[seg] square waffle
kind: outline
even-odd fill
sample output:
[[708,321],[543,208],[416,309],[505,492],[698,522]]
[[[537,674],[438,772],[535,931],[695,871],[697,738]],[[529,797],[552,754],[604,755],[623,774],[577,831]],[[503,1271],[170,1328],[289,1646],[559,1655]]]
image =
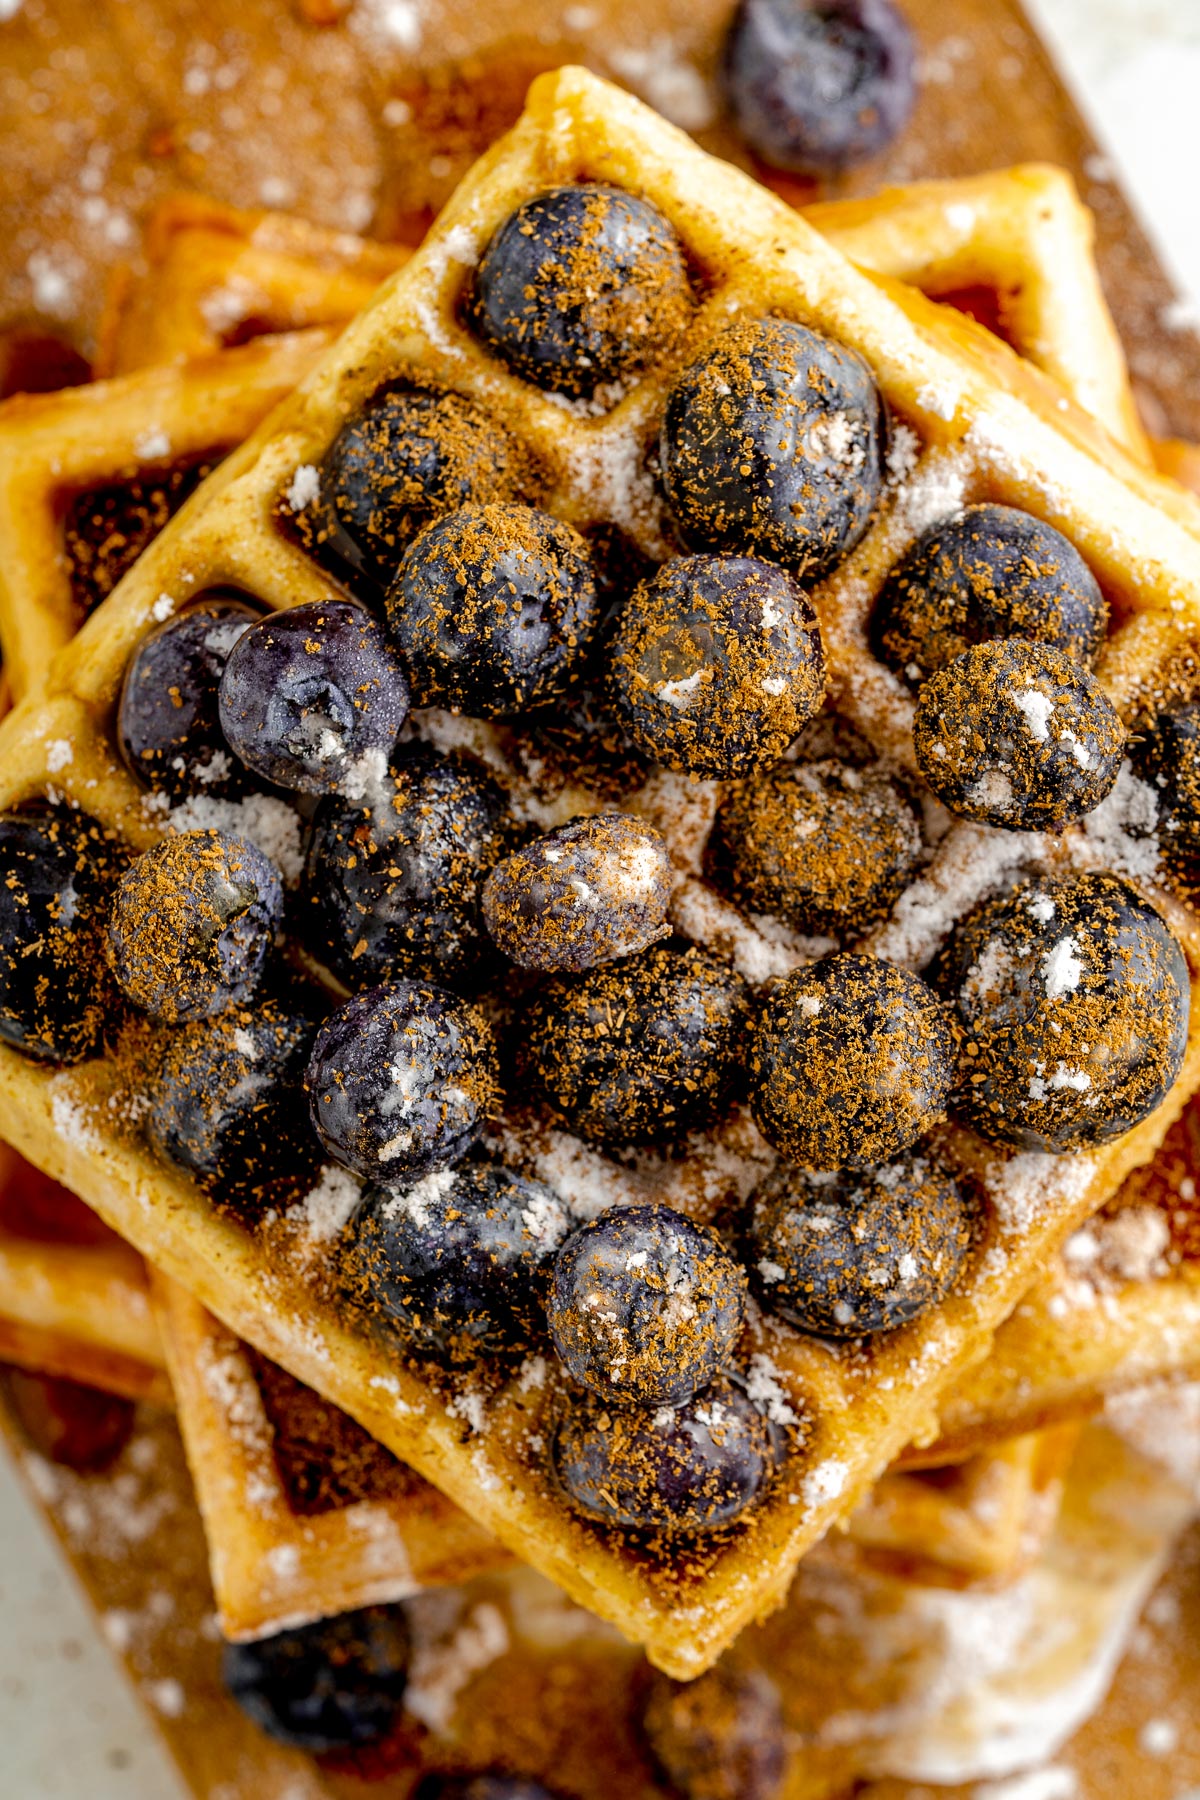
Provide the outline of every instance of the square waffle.
[[194,359],[260,336],[343,323],[362,309],[380,283],[408,260],[411,250],[323,228],[285,213],[235,209],[196,194],[178,194],[158,204],[146,225],[140,267],[117,270],[110,283],[96,363],[98,375],[123,374],[176,360]]
[[221,1633],[232,1640],[263,1636],[308,1620],[411,1596],[425,1588],[456,1583],[512,1560],[509,1553],[446,1497],[396,1460],[345,1415],[241,1343],[176,1283],[155,1275],[153,1292],[182,1433],[205,1529]]
[[17,698],[40,684],[55,652],[71,638],[88,612],[104,597],[154,530],[228,450],[241,443],[277,402],[291,391],[328,341],[321,333],[306,333],[210,354],[186,364],[161,367],[57,392],[16,396],[0,405],[0,532],[6,549],[0,567],[0,643],[12,695]]
[[[505,413],[557,475],[554,507],[577,521],[612,517],[649,551],[658,546],[652,501],[630,473],[669,371],[655,369],[602,418],[585,418],[548,403],[487,361],[455,320],[455,305],[481,242],[520,199],[557,179],[600,178],[643,191],[669,216],[709,283],[699,331],[743,307],[797,314],[865,355],[894,411],[918,436],[923,453],[858,550],[815,593],[839,707],[883,754],[910,763],[909,709],[864,652],[863,620],[881,576],[931,509],[986,495],[1052,518],[1071,537],[1108,591],[1117,620],[1100,673],[1117,704],[1135,699],[1167,656],[1193,643],[1200,628],[1200,554],[1189,504],[1130,461],[1050,383],[976,326],[896,284],[862,275],[777,200],[703,153],[636,103],[575,70],[536,83],[523,122],[477,167],[420,250],[279,413],[224,465],[132,571],[111,603],[61,656],[43,701],[20,709],[3,731],[0,792],[6,805],[54,785],[141,848],[159,833],[107,739],[108,708],[122,667],[165,594],[177,604],[209,585],[233,581],[275,606],[328,595],[329,581],[274,524],[298,468],[317,463],[342,418],[396,368],[396,359]],[[1195,1035],[1182,1077],[1160,1112],[1114,1145],[1058,1159],[988,1153],[962,1133],[949,1134],[946,1151],[987,1193],[982,1243],[954,1294],[928,1317],[853,1355],[759,1319],[749,1341],[781,1412],[803,1422],[777,1487],[746,1524],[683,1554],[638,1549],[577,1519],[547,1477],[537,1449],[555,1381],[467,1395],[438,1387],[347,1325],[308,1286],[301,1261],[266,1233],[251,1241],[113,1126],[111,1067],[55,1075],[4,1055],[0,1080],[9,1132],[257,1347],[339,1404],[503,1539],[681,1676],[701,1670],[751,1617],[780,1598],[798,1558],[929,1422],[941,1392],[985,1353],[991,1333],[1057,1246],[1155,1146],[1200,1073]],[[509,1154],[554,1177],[568,1202],[644,1190],[703,1217],[716,1199],[744,1193],[764,1164],[746,1120],[736,1118],[682,1163],[629,1170],[563,1143],[563,1134],[511,1121]],[[969,826],[952,829],[896,919],[867,945],[909,966],[923,963],[950,922],[999,877],[995,837]],[[716,796],[661,780],[628,801],[666,826],[681,879],[674,917],[686,934],[724,942],[729,935],[689,869]],[[488,734],[434,720],[427,727],[480,745]],[[1164,900],[1177,933],[1194,946],[1191,916]],[[580,811],[580,795],[565,791],[542,816]],[[46,757],[64,739],[73,760],[51,772]]]

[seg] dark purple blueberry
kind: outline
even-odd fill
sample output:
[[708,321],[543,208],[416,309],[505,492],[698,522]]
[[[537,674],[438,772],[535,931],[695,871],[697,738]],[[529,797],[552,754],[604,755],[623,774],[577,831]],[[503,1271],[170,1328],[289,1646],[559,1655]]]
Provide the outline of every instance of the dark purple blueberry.
[[726,1367],[741,1331],[746,1293],[746,1273],[715,1234],[662,1203],[611,1207],[576,1231],[559,1250],[554,1269],[548,1316],[553,1346],[573,1379],[618,1406],[677,1405],[689,1399]]
[[711,1122],[726,1099],[737,1065],[745,1024],[745,987],[731,967],[701,949],[659,946],[578,977],[556,976],[539,991],[524,1022],[526,1069],[536,1089],[579,1136],[611,1146],[676,1139]]
[[432,1774],[424,1776],[413,1793],[413,1800],[556,1800],[556,1796],[538,1782],[524,1778],[492,1773],[472,1776],[455,1776]]
[[122,991],[141,1010],[172,1025],[212,1017],[231,1005],[243,1004],[256,989],[268,955],[281,932],[284,894],[279,871],[255,844],[216,830],[199,830],[171,836],[137,858],[124,873],[115,891],[109,923],[107,948],[109,964]]
[[218,708],[218,692],[225,663],[234,644],[263,615],[241,596],[217,594],[170,619],[140,641],[127,666],[118,703],[117,736],[127,765],[147,787],[176,801],[195,794],[224,798],[240,796],[248,786],[247,772],[232,755],[222,732]]
[[488,872],[512,845],[514,826],[504,794],[482,768],[464,759],[440,757],[423,745],[398,751],[389,772],[361,804],[331,799],[319,808],[310,835],[301,894],[304,929],[312,952],[352,989],[418,974],[453,983],[469,975],[488,944],[479,901]]
[[679,772],[720,779],[737,779],[778,758],[823,702],[826,676],[825,659],[816,615],[799,582],[778,566],[739,556],[697,555],[673,559],[636,590],[619,618],[611,650],[611,686],[619,714],[635,743],[649,757]]
[[99,1050],[106,1021],[108,989],[104,958],[104,923],[116,876],[113,851],[96,821],[64,808],[0,813],[0,1040],[37,1059],[76,1064]]
[[415,701],[421,706],[442,706],[484,719],[508,716],[563,692],[584,656],[599,616],[597,592],[585,540],[569,525],[529,506],[491,504],[465,507],[428,526],[410,546],[386,598],[389,626],[409,669]]
[[394,1330],[416,1351],[465,1360],[526,1345],[533,1335],[542,1335],[549,1264],[569,1228],[567,1210],[550,1188],[495,1164],[473,1162],[426,1177],[410,1188],[376,1186],[367,1191],[347,1228],[342,1266],[343,1289],[353,1305]]
[[558,1477],[570,1501],[588,1517],[609,1525],[691,1534],[719,1527],[734,1521],[757,1498],[776,1466],[776,1444],[770,1426],[739,1385],[721,1376],[706,1389],[679,1407],[619,1408],[594,1393],[585,1393],[564,1412],[556,1431],[553,1454]]
[[857,768],[834,758],[810,762],[782,763],[750,778],[726,793],[717,812],[709,853],[712,877],[744,911],[775,916],[801,932],[850,940],[887,915],[922,856],[922,833],[914,808],[897,779],[877,767]]
[[913,729],[916,760],[935,795],[957,815],[1009,830],[1056,831],[1096,808],[1114,787],[1122,763],[1127,733],[1118,714],[1091,672],[1051,646],[1011,639],[997,640],[971,648],[928,679],[919,691]]
[[724,51],[724,82],[739,130],[753,149],[770,165],[804,176],[834,174],[879,154],[903,128],[911,112],[916,90],[914,43],[907,21],[892,0],[741,0]]
[[1169,701],[1147,717],[1137,720],[1129,751],[1133,775],[1144,786],[1139,795],[1141,818],[1127,822],[1128,831],[1155,837],[1162,866],[1169,879],[1191,897],[1200,892],[1200,700]]
[[464,1156],[499,1103],[499,1081],[494,1042],[486,1021],[474,1007],[431,985],[402,981],[355,996],[325,1021],[314,1044],[305,1079],[313,1124],[332,1157],[370,1181],[400,1184],[451,1166]]
[[1031,881],[974,909],[943,949],[930,978],[955,1009],[964,1046],[952,1109],[989,1140],[1033,1151],[1064,1152],[1121,1137],[1158,1107],[1180,1071],[1187,1042],[1190,979],[1182,949],[1156,910],[1127,883],[1109,874],[1095,873]]
[[885,407],[869,366],[857,353],[787,319],[745,319],[725,328],[685,367],[668,395],[661,436],[663,482],[670,506],[689,546],[778,561],[805,578],[816,578],[835,566],[863,536],[882,494],[887,433]]
[[252,1006],[227,1008],[217,1019],[194,1021],[165,1036],[161,1060],[147,1082],[146,1136],[162,1157],[187,1171],[217,1204],[251,1222],[272,1207],[281,1210],[315,1180],[322,1160],[321,1149],[310,1124],[303,1091],[303,1076],[317,1027],[315,1019],[294,1008],[267,1001]]
[[531,483],[527,457],[500,426],[459,394],[392,391],[374,396],[338,433],[320,465],[317,498],[296,517],[302,534],[314,548],[324,543],[337,558],[366,579],[368,591],[385,590],[394,577],[407,544],[432,519],[468,503],[519,500]]
[[1061,532],[1020,510],[988,503],[969,506],[947,522],[928,529],[885,580],[871,622],[871,647],[885,664],[915,688],[970,647],[994,639],[1017,638],[1050,645],[1088,668],[1094,664],[1106,636],[1108,606],[1087,564]]
[[665,921],[671,888],[671,865],[664,840],[656,829],[629,815],[605,814],[572,821],[514,852],[492,869],[483,890],[483,917],[494,942],[518,966],[552,972],[579,971],[641,951],[671,931]]
[[767,1139],[786,1157],[805,1168],[820,1170],[867,1167],[896,1157],[943,1116],[955,1073],[955,1040],[948,1010],[921,979],[873,956],[842,952],[827,957],[777,982],[765,995],[751,1040],[750,1067],[753,1114]]
[[642,1696],[641,1725],[651,1751],[677,1793],[691,1800],[778,1800],[787,1757],[787,1739],[778,1688],[767,1672],[752,1665],[723,1660],[694,1681],[679,1682],[649,1669]]
[[469,320],[482,339],[516,374],[543,389],[580,397],[648,365],[674,346],[689,322],[693,301],[682,247],[669,221],[649,202],[610,186],[587,184],[554,188],[521,204],[496,232],[480,260],[469,305]]
[[818,1174],[780,1163],[750,1197],[746,1254],[762,1305],[807,1332],[838,1338],[890,1330],[920,1316],[945,1297],[956,1279],[972,1239],[976,1211],[952,1175],[924,1155],[911,1155],[858,1173]]
[[224,1645],[221,1675],[227,1688],[242,1710],[273,1739],[313,1755],[369,1745],[387,1733],[397,1719],[406,1683],[409,1659],[409,1635],[403,1611],[399,1606],[372,1606],[243,1644]]
[[331,601],[305,604],[262,620],[240,636],[226,663],[219,693],[220,723],[227,743],[246,766],[267,780],[301,792],[359,797],[382,774],[408,711],[408,685],[402,665],[372,615],[354,602]]

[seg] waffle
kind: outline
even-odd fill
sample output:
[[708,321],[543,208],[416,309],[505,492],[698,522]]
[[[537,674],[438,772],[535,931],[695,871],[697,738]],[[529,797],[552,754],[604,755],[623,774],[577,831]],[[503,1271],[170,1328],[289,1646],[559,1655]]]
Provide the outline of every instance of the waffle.
[[161,202],[146,223],[140,267],[119,269],[111,280],[96,362],[97,375],[106,376],[204,356],[263,335],[341,324],[363,308],[381,282],[407,261],[410,250],[324,229],[284,213],[235,209],[195,194],[180,194]]
[[174,1282],[154,1276],[154,1310],[160,1325],[186,1449],[204,1525],[221,1632],[230,1639],[251,1638],[358,1606],[400,1600],[427,1588],[458,1582],[512,1560],[502,1547],[441,1493],[400,1464],[335,1408],[253,1354]]
[[[699,324],[712,324],[739,303],[797,312],[868,357],[890,402],[924,442],[924,453],[858,551],[815,594],[840,709],[886,754],[910,761],[909,712],[864,653],[861,618],[882,572],[933,507],[985,495],[1055,517],[1110,591],[1118,621],[1101,669],[1112,696],[1128,703],[1200,628],[1200,561],[1189,502],[1132,462],[1050,382],[978,327],[894,283],[860,274],[784,206],[619,93],[569,69],[535,84],[523,123],[477,167],[426,242],[284,409],[227,461],[59,660],[45,700],[19,710],[4,732],[0,786],[5,804],[45,789],[52,744],[73,747],[53,784],[141,847],[162,830],[120,768],[104,732],[115,680],[163,594],[178,602],[213,582],[239,582],[273,605],[327,595],[328,582],[274,525],[275,508],[300,466],[318,461],[343,414],[393,369],[398,345],[428,376],[501,408],[556,474],[555,507],[577,522],[608,515],[650,550],[657,546],[653,505],[627,473],[669,371],[656,370],[600,420],[552,406],[486,361],[455,324],[452,309],[476,246],[520,198],[556,179],[588,175],[638,188],[662,206],[713,283]],[[760,1319],[748,1342],[806,1428],[773,1495],[746,1525],[684,1557],[635,1553],[568,1512],[530,1443],[553,1398],[553,1381],[466,1397],[485,1430],[468,1428],[461,1394],[441,1392],[339,1321],[306,1285],[298,1259],[268,1234],[251,1243],[113,1126],[111,1067],[55,1075],[5,1056],[0,1071],[10,1132],[237,1331],[350,1413],[503,1539],[681,1676],[701,1670],[750,1617],[779,1599],[798,1558],[929,1422],[941,1392],[986,1351],[991,1333],[1064,1238],[1152,1151],[1200,1073],[1194,1041],[1179,1085],[1156,1116],[1106,1150],[1056,1160],[988,1154],[961,1133],[948,1135],[945,1154],[979,1176],[988,1197],[981,1247],[953,1297],[932,1315],[860,1355],[841,1353]],[[535,1122],[511,1121],[506,1153],[556,1180],[569,1200],[613,1199],[650,1181],[658,1195],[697,1213],[751,1183],[762,1167],[762,1145],[738,1117],[680,1166],[623,1170]],[[705,832],[713,795],[662,779],[628,802],[667,825],[681,877],[674,919],[686,933],[738,950],[737,931],[686,868]],[[914,900],[936,911],[944,930],[998,874],[994,837],[964,826],[945,838]],[[872,945],[896,961],[923,962],[933,946],[897,920]],[[427,734],[490,748],[479,731],[459,720],[426,720]],[[567,787],[543,805],[543,820],[580,810],[581,795]],[[1192,919],[1166,901],[1177,930],[1194,945]]]
[[292,390],[329,340],[315,332],[255,343],[171,366],[43,395],[19,395],[0,405],[0,532],[6,548],[0,566],[0,647],[13,696],[17,699],[40,684],[55,652],[70,639],[87,613],[107,592],[149,529],[147,519],[162,520],[231,447],[241,443],[277,402]]
[[1151,1382],[1194,1376],[1200,1369],[1200,1110],[1194,1101],[1170,1130],[1154,1162],[1134,1171],[1113,1201],[1068,1242],[1058,1266],[1029,1293],[997,1333],[989,1357],[967,1376],[941,1409],[938,1437],[924,1450],[909,1449],[904,1461],[936,1464],[977,1450],[1003,1436],[1094,1412],[1114,1393]]
[[171,1399],[162,1346],[151,1311],[143,1259],[76,1199],[49,1181],[5,1145],[0,1145],[0,1359],[36,1372],[65,1377],[133,1399],[169,1406]]

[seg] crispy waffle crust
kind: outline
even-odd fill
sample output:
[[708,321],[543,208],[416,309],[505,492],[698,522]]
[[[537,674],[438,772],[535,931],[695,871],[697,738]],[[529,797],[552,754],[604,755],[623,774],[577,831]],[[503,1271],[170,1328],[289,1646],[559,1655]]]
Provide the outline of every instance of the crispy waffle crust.
[[177,1284],[155,1276],[154,1299],[177,1399],[180,1424],[206,1530],[219,1623],[225,1637],[248,1639],[338,1611],[409,1597],[427,1587],[455,1583],[512,1560],[509,1553],[439,1491],[392,1459],[348,1420],[280,1372],[258,1367],[252,1353]]
[[[384,380],[407,368],[496,409],[546,465],[552,509],[579,523],[611,518],[650,551],[661,548],[653,490],[642,459],[672,369],[657,367],[602,418],[554,406],[491,362],[457,322],[456,306],[483,242],[521,199],[560,179],[601,178],[647,194],[674,222],[706,290],[693,342],[739,310],[797,316],[865,355],[896,414],[916,432],[925,451],[857,552],[815,592],[838,706],[888,756],[911,765],[910,704],[865,651],[864,622],[880,578],[939,499],[992,498],[1023,506],[1065,530],[1106,588],[1116,622],[1100,671],[1116,703],[1131,707],[1200,633],[1200,553],[1193,503],[1122,454],[1104,431],[988,333],[894,283],[860,274],[778,200],[703,153],[641,106],[577,70],[537,81],[523,121],[475,168],[426,242],[287,404],[203,487],[54,666],[45,699],[17,710],[0,741],[0,803],[9,805],[54,785],[140,848],[162,831],[116,757],[107,729],[122,667],[166,594],[178,605],[214,583],[239,583],[275,606],[328,595],[330,583],[275,523],[298,466],[316,463],[344,418]],[[541,1448],[557,1398],[554,1378],[489,1386],[464,1420],[462,1397],[350,1327],[330,1304],[286,1230],[252,1239],[215,1214],[114,1121],[119,1071],[103,1063],[60,1075],[4,1055],[0,1083],[10,1135],[244,1337],[345,1409],[507,1543],[680,1676],[698,1673],[752,1616],[780,1600],[798,1559],[914,1435],[927,1433],[941,1392],[986,1353],[992,1332],[1071,1230],[1110,1196],[1127,1170],[1150,1156],[1200,1074],[1195,1028],[1182,1076],[1160,1111],[1114,1145],[1061,1159],[996,1154],[960,1132],[947,1134],[943,1152],[978,1180],[983,1197],[980,1239],[954,1294],[930,1315],[871,1346],[838,1351],[769,1320],[754,1321],[747,1346],[780,1389],[775,1410],[799,1421],[786,1465],[769,1497],[737,1528],[685,1547],[602,1532],[572,1514],[547,1476]],[[1004,873],[996,834],[957,826],[871,947],[921,966],[951,922]],[[765,1152],[743,1119],[678,1163],[625,1172],[597,1157],[575,1159],[611,1199],[639,1185],[700,1214],[754,1182]],[[676,923],[720,943],[728,934],[687,868],[704,838],[714,794],[661,779],[631,801],[670,828],[681,881]],[[571,1150],[563,1135],[509,1121],[506,1150],[535,1169]],[[1192,917],[1165,902],[1192,955],[1197,943]],[[563,816],[581,808],[577,790],[556,798]],[[69,764],[47,760],[62,739],[73,747]],[[1055,856],[1083,854],[1069,837]]]
[[13,697],[19,698],[40,685],[56,652],[71,639],[85,615],[89,597],[78,566],[64,548],[64,529],[73,503],[100,491],[116,500],[111,528],[91,545],[101,558],[117,544],[123,529],[117,490],[130,494],[135,515],[147,505],[143,488],[165,495],[193,472],[203,472],[244,439],[309,370],[330,339],[317,330],[209,354],[193,360],[44,395],[17,396],[0,406],[0,536],[5,544],[0,566],[0,644]]

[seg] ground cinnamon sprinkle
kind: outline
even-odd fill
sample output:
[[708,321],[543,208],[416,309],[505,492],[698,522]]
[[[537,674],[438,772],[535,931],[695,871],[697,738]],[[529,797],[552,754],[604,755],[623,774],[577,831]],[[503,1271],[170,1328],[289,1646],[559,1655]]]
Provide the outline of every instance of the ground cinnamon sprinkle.
[[220,451],[199,458],[181,461],[160,475],[148,474],[128,482],[114,483],[77,495],[69,503],[63,525],[63,543],[71,586],[77,605],[86,617],[107,597],[127,571],[222,458]]
[[244,1347],[271,1427],[274,1457],[291,1509],[299,1516],[314,1516],[361,1502],[391,1500],[410,1494],[420,1479],[346,1414],[248,1345]]

